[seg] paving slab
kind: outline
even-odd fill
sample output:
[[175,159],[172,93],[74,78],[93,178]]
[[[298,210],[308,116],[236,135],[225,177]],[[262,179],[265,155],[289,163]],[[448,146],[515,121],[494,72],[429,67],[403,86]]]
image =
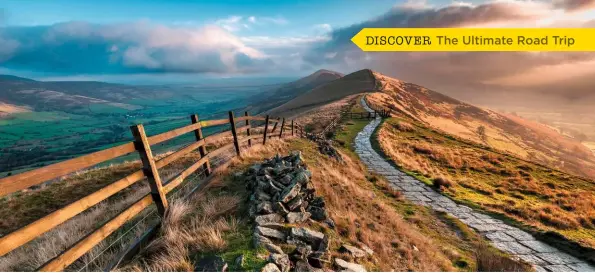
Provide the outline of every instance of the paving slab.
[[[580,271],[595,272],[595,268],[591,265],[538,240],[528,233],[483,213],[478,212],[466,206],[458,204],[426,184],[409,175],[395,168],[390,164],[372,148],[370,139],[374,131],[381,122],[381,117],[376,117],[357,134],[355,141],[356,152],[368,169],[386,177],[392,187],[400,189],[404,197],[419,205],[428,206],[437,211],[441,211],[453,216],[470,227],[475,229],[493,243],[497,248],[531,264],[536,271]],[[366,104],[362,97],[361,104],[369,113],[373,111]]]

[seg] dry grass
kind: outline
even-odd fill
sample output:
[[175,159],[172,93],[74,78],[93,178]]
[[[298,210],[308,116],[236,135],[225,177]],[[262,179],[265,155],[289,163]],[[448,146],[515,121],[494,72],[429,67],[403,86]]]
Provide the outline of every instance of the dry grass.
[[399,131],[395,124],[402,123],[401,118],[388,121],[380,130],[378,142],[385,153],[395,162],[405,170],[410,171],[429,184],[436,182],[442,184],[441,178],[450,181],[451,186],[440,186],[444,192],[459,201],[477,205],[487,210],[505,215],[522,223],[540,230],[556,232],[586,247],[595,247],[595,183],[587,179],[567,174],[486,149],[484,147],[436,132],[415,121],[406,120],[417,128],[413,131]]
[[[82,171],[32,190],[22,191],[0,200],[0,234],[6,234],[30,223],[125,176],[139,169],[141,164],[136,161],[116,165]],[[0,271],[30,271],[34,270],[72,245],[106,221],[117,214],[149,192],[146,180],[142,180],[113,196],[105,200],[19,248],[0,258]],[[133,230],[128,229],[153,208],[148,208],[142,214],[120,229],[75,262],[68,270],[77,270],[89,263],[83,270],[102,270],[117,254],[128,246],[133,240],[141,235],[155,218],[155,214],[139,223]],[[198,160],[200,156],[197,152],[189,154],[159,171],[164,182]],[[194,183],[197,177],[189,177],[187,183]],[[120,238],[124,231],[130,231],[124,236]],[[160,158],[170,154],[166,153],[158,156]],[[121,239],[113,245],[115,239]],[[106,250],[107,245],[112,247]]]

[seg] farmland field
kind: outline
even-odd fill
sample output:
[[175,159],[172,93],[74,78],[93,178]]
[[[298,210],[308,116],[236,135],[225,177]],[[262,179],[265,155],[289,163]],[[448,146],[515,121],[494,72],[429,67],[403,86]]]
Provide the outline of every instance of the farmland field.
[[[94,104],[69,112],[48,111],[16,113],[0,118],[0,177],[14,174],[114,146],[133,139],[128,126],[136,124],[144,124],[148,135],[157,134],[190,124],[189,114],[197,113],[201,119],[226,118],[229,110],[243,110],[247,105],[246,98],[262,92],[261,88],[249,87],[251,88],[215,89],[200,88],[195,90],[185,90],[179,95],[166,100],[133,100],[128,104],[136,106],[128,109],[108,104]],[[188,135],[156,147],[157,152],[164,151],[190,141],[192,136]],[[134,154],[119,159],[119,161],[136,159]],[[208,134],[218,130],[217,127],[204,132]]]

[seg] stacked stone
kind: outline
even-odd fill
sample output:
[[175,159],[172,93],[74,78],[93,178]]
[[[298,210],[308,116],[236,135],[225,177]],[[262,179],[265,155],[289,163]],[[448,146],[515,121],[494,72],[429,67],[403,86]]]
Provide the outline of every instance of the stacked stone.
[[[329,240],[323,233],[298,226],[308,221],[318,221],[323,222],[332,227],[334,226],[325,209],[325,203],[323,198],[315,196],[315,190],[311,181],[311,172],[307,170],[300,152],[294,152],[284,158],[278,155],[273,158],[251,167],[243,174],[249,189],[252,193],[249,200],[249,215],[255,222],[254,241],[255,247],[263,247],[271,253],[268,259],[268,264],[261,270],[269,272],[281,271],[285,272],[290,271],[319,271],[325,264],[330,263]],[[280,245],[293,251],[290,253],[285,253]]]
[[331,140],[326,140],[323,136],[319,135],[308,135],[308,139],[316,143],[317,143],[318,147],[320,153],[328,156],[334,158],[339,161],[343,161],[341,156],[333,146]]

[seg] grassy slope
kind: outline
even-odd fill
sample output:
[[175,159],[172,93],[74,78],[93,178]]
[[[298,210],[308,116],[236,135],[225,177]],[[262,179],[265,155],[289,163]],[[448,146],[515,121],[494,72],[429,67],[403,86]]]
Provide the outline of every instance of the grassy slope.
[[[365,168],[357,159],[350,156],[341,149],[346,162],[340,163],[318,153],[316,145],[300,138],[288,141],[275,141],[265,147],[260,146],[245,152],[243,159],[235,159],[229,167],[207,192],[197,197],[182,210],[189,213],[179,219],[168,220],[171,228],[166,228],[159,238],[135,260],[121,270],[192,270],[199,257],[215,254],[222,256],[229,264],[231,270],[251,271],[257,270],[263,265],[266,254],[264,250],[251,248],[251,225],[248,221],[243,204],[247,194],[242,181],[234,178],[234,173],[244,170],[252,164],[277,153],[286,154],[294,149],[302,151],[306,164],[313,173],[313,181],[318,194],[325,198],[329,214],[336,224],[335,230],[311,221],[308,226],[330,236],[332,256],[350,259],[337,251],[342,242],[357,245],[361,243],[368,245],[375,251],[374,259],[358,260],[370,270],[427,271],[471,271],[477,269],[476,252],[480,252],[492,259],[507,259],[494,249],[485,247],[481,238],[459,222],[446,216],[401,200],[382,178],[366,173]],[[247,261],[242,268],[233,262],[242,253]],[[189,238],[179,234],[193,234]]]
[[430,129],[420,123],[407,118],[401,117],[392,119],[384,123],[378,134],[381,148],[395,163],[404,169],[413,173],[427,183],[431,183],[432,179],[442,177],[450,181],[453,186],[444,189],[446,194],[459,201],[502,215],[538,230],[558,232],[571,240],[591,248],[595,246],[595,185],[592,181],[524,161],[511,156],[498,153],[486,148]]
[[398,112],[406,114],[410,117],[449,134],[494,148],[517,156],[522,158],[557,168],[586,177],[595,177],[595,157],[589,149],[576,140],[561,135],[554,130],[546,126],[510,115],[501,114],[487,109],[483,109],[457,100],[417,85],[400,81],[374,72],[382,91],[368,96],[368,101],[376,105],[392,109]]

